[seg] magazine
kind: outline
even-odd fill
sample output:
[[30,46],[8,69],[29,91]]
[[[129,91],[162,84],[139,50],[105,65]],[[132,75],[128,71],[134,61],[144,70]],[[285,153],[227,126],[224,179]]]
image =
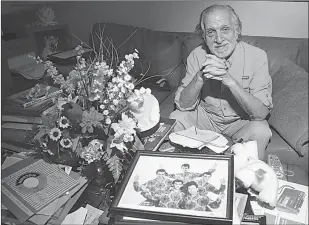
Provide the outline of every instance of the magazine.
[[251,206],[255,212],[262,213],[266,216],[267,224],[288,224],[292,225],[299,224],[308,224],[308,186],[306,186],[286,181],[282,180],[278,180],[279,184],[278,193],[278,197],[276,206],[273,210],[269,209],[260,207],[255,201],[251,202]]

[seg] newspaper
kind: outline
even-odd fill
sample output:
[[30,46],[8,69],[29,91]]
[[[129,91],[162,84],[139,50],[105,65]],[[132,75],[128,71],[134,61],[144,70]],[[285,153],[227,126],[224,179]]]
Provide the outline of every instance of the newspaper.
[[264,214],[266,216],[267,224],[272,224],[276,225],[283,224],[292,225],[299,224],[308,224],[308,186],[306,186],[286,181],[282,180],[279,180],[278,196],[277,203],[276,207],[272,210],[265,208],[263,208],[254,201],[251,202],[251,206],[253,210],[256,215],[260,214]]

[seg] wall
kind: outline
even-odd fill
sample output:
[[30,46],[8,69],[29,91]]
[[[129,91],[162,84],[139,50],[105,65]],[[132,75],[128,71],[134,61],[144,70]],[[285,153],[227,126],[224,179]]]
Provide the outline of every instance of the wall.
[[84,39],[89,37],[84,32],[89,31],[93,23],[100,21],[105,21],[144,27],[156,30],[169,31],[179,31],[188,32],[193,31],[201,11],[206,7],[217,2],[224,4],[230,4],[236,11],[239,15],[243,23],[243,34],[247,35],[264,36],[290,37],[297,38],[308,38],[308,2],[277,2],[255,1],[251,2],[239,1],[170,1],[166,2],[160,1],[155,2],[151,1],[134,1],[136,2],[125,1],[121,2],[117,1],[109,1],[105,2],[69,2],[59,3],[57,10],[57,17],[60,22],[65,22],[69,24],[71,29],[75,34]]

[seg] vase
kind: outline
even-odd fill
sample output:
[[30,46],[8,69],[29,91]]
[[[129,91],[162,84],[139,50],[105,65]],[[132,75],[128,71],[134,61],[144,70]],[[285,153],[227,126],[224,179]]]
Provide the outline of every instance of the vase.
[[96,161],[92,163],[92,168],[89,172],[93,173],[91,175],[91,181],[90,185],[91,185],[104,188],[114,183],[113,177],[111,172],[110,172],[108,167],[104,161],[102,160],[98,161]]

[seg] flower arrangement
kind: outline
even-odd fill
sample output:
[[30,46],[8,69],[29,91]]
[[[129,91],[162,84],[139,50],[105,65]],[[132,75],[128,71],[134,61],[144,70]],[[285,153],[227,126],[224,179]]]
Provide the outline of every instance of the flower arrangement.
[[[143,96],[150,93],[150,89],[140,88],[138,91],[135,86],[144,80],[145,74],[143,74],[137,79],[131,76],[130,72],[134,66],[134,60],[139,58],[137,49],[131,54],[125,55],[124,59],[119,63],[119,58],[114,56],[108,57],[104,56],[103,51],[105,47],[101,38],[100,50],[97,52],[93,49],[93,55],[86,60],[83,56],[84,51],[83,43],[76,47],[76,66],[66,77],[61,74],[51,61],[44,61],[38,57],[36,58],[37,62],[44,63],[48,77],[62,90],[54,99],[55,106],[51,108],[47,114],[42,116],[43,122],[34,138],[40,146],[37,149],[39,153],[51,159],[56,159],[60,163],[78,167],[87,174],[87,168],[94,168],[94,163],[103,163],[113,176],[114,182],[117,182],[123,169],[123,163],[129,159],[137,148],[138,139],[136,133],[137,122],[130,110],[143,102]],[[32,90],[31,96],[35,95],[35,90]],[[93,175],[93,173],[88,171],[88,174]]]

